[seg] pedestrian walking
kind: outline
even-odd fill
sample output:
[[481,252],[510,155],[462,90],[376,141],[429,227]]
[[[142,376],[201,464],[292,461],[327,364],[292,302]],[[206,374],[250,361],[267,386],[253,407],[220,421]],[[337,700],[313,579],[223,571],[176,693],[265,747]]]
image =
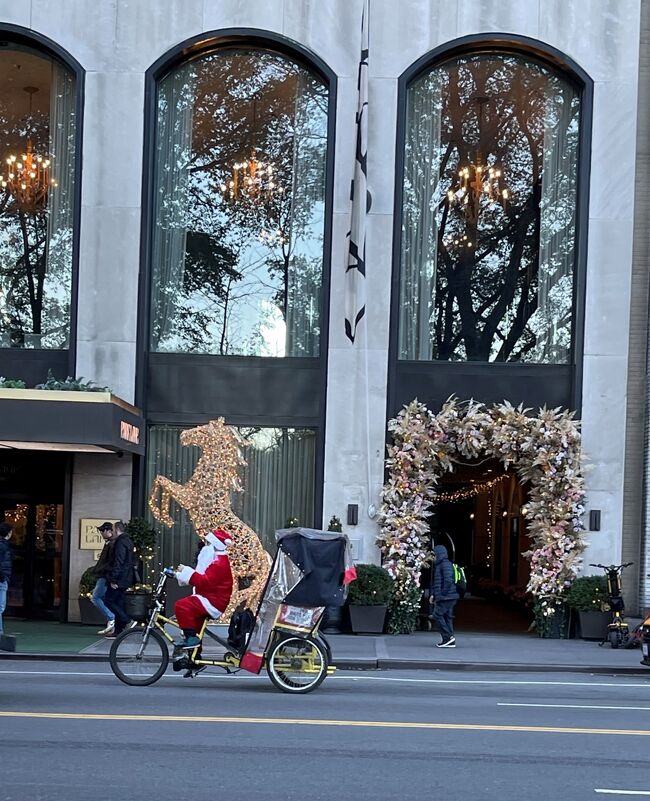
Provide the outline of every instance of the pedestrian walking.
[[11,578],[13,558],[11,547],[9,543],[12,533],[12,524],[3,521],[0,525],[0,635],[3,635],[3,614],[6,608],[9,583]]
[[100,556],[94,570],[94,574],[97,580],[91,596],[91,601],[93,604],[106,619],[106,626],[97,633],[103,635],[109,635],[113,633],[115,625],[115,615],[106,605],[104,601],[108,585],[107,580],[107,575],[111,568],[112,557],[113,525],[109,522],[104,522],[101,526],[97,527],[104,541],[104,545]]
[[435,545],[434,550],[434,561],[432,582],[430,590],[430,603],[433,603],[433,616],[437,623],[441,636],[441,642],[436,644],[436,647],[454,648],[456,644],[453,627],[453,611],[459,596],[455,583],[453,566],[448,557],[447,549],[442,545]]
[[110,553],[111,555],[110,564],[106,577],[108,585],[104,599],[104,603],[113,614],[115,621],[113,633],[105,636],[112,639],[116,637],[128,626],[133,625],[125,609],[125,591],[134,583],[134,574],[135,560],[133,543],[125,532],[125,525],[120,521],[113,525],[113,535]]

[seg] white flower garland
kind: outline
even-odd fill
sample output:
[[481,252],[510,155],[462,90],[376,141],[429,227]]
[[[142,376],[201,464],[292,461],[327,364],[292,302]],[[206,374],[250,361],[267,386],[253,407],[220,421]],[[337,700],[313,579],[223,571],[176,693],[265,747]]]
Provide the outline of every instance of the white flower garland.
[[541,409],[537,417],[530,417],[525,409],[505,403],[488,407],[472,401],[463,404],[450,398],[437,416],[416,400],[410,403],[387,426],[393,437],[386,462],[389,475],[383,490],[379,521],[382,531],[376,542],[383,552],[384,565],[394,577],[408,573],[413,583],[418,584],[422,567],[430,561],[428,518],[440,476],[453,469],[453,461],[459,457],[470,459],[487,456],[499,459],[507,469],[511,465],[522,481],[529,482],[527,532],[534,545],[525,555],[530,561],[531,571],[527,589],[541,604],[543,614],[552,615],[558,600],[576,577],[586,543],[583,537],[584,483],[582,472],[580,428],[572,413],[561,409]]

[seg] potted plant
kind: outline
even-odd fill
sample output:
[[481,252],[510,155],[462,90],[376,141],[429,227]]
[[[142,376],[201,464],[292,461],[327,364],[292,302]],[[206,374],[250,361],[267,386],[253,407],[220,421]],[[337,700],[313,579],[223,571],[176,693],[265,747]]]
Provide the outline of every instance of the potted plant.
[[609,610],[608,600],[607,581],[605,576],[583,576],[576,579],[572,584],[567,594],[567,605],[578,613],[580,632],[581,638],[585,639],[604,640],[607,635],[607,629],[611,616]]
[[389,574],[384,568],[370,564],[356,564],[357,579],[351,583],[348,598],[351,625],[353,633],[382,633],[386,616],[386,612],[393,592],[393,580]]
[[96,565],[92,565],[85,570],[82,575],[79,582],[79,594],[78,599],[81,623],[88,625],[95,625],[106,624],[106,620],[96,607],[92,603],[91,598],[97,579],[94,570]]
[[145,583],[145,572],[154,555],[156,539],[156,533],[151,524],[146,519],[137,517],[131,519],[126,525],[126,533],[133,543],[135,552],[137,577],[133,585],[127,591],[125,595],[125,609],[127,613],[133,620],[142,621],[146,619],[151,601],[152,593],[151,586]]

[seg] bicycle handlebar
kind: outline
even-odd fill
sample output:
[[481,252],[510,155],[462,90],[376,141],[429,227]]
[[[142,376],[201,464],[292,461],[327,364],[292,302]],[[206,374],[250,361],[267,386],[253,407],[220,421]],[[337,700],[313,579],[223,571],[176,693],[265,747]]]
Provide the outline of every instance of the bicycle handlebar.
[[623,569],[633,565],[634,563],[631,562],[627,563],[623,563],[619,565],[610,565],[608,566],[601,564],[590,563],[590,566],[600,568],[606,571],[611,570],[615,570],[620,571]]
[[169,567],[165,567],[162,572],[168,577],[172,577],[175,575],[175,571],[171,568]]

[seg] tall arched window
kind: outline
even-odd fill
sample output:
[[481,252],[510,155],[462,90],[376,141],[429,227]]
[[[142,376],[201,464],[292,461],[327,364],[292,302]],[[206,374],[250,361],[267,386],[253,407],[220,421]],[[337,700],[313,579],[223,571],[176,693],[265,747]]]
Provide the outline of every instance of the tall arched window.
[[491,361],[565,364],[572,360],[578,152],[581,104],[579,87],[537,60],[508,52],[482,52],[448,59],[416,77],[407,88],[404,154],[398,357],[404,360]]
[[282,357],[319,355],[321,323],[321,294],[324,246],[328,89],[320,77],[287,56],[264,49],[240,46],[222,48],[175,67],[158,82],[152,259],[150,350],[159,352]]
[[73,246],[73,226],[76,133],[76,75],[59,61],[26,45],[3,41],[0,51],[0,348],[65,349],[69,347]]

